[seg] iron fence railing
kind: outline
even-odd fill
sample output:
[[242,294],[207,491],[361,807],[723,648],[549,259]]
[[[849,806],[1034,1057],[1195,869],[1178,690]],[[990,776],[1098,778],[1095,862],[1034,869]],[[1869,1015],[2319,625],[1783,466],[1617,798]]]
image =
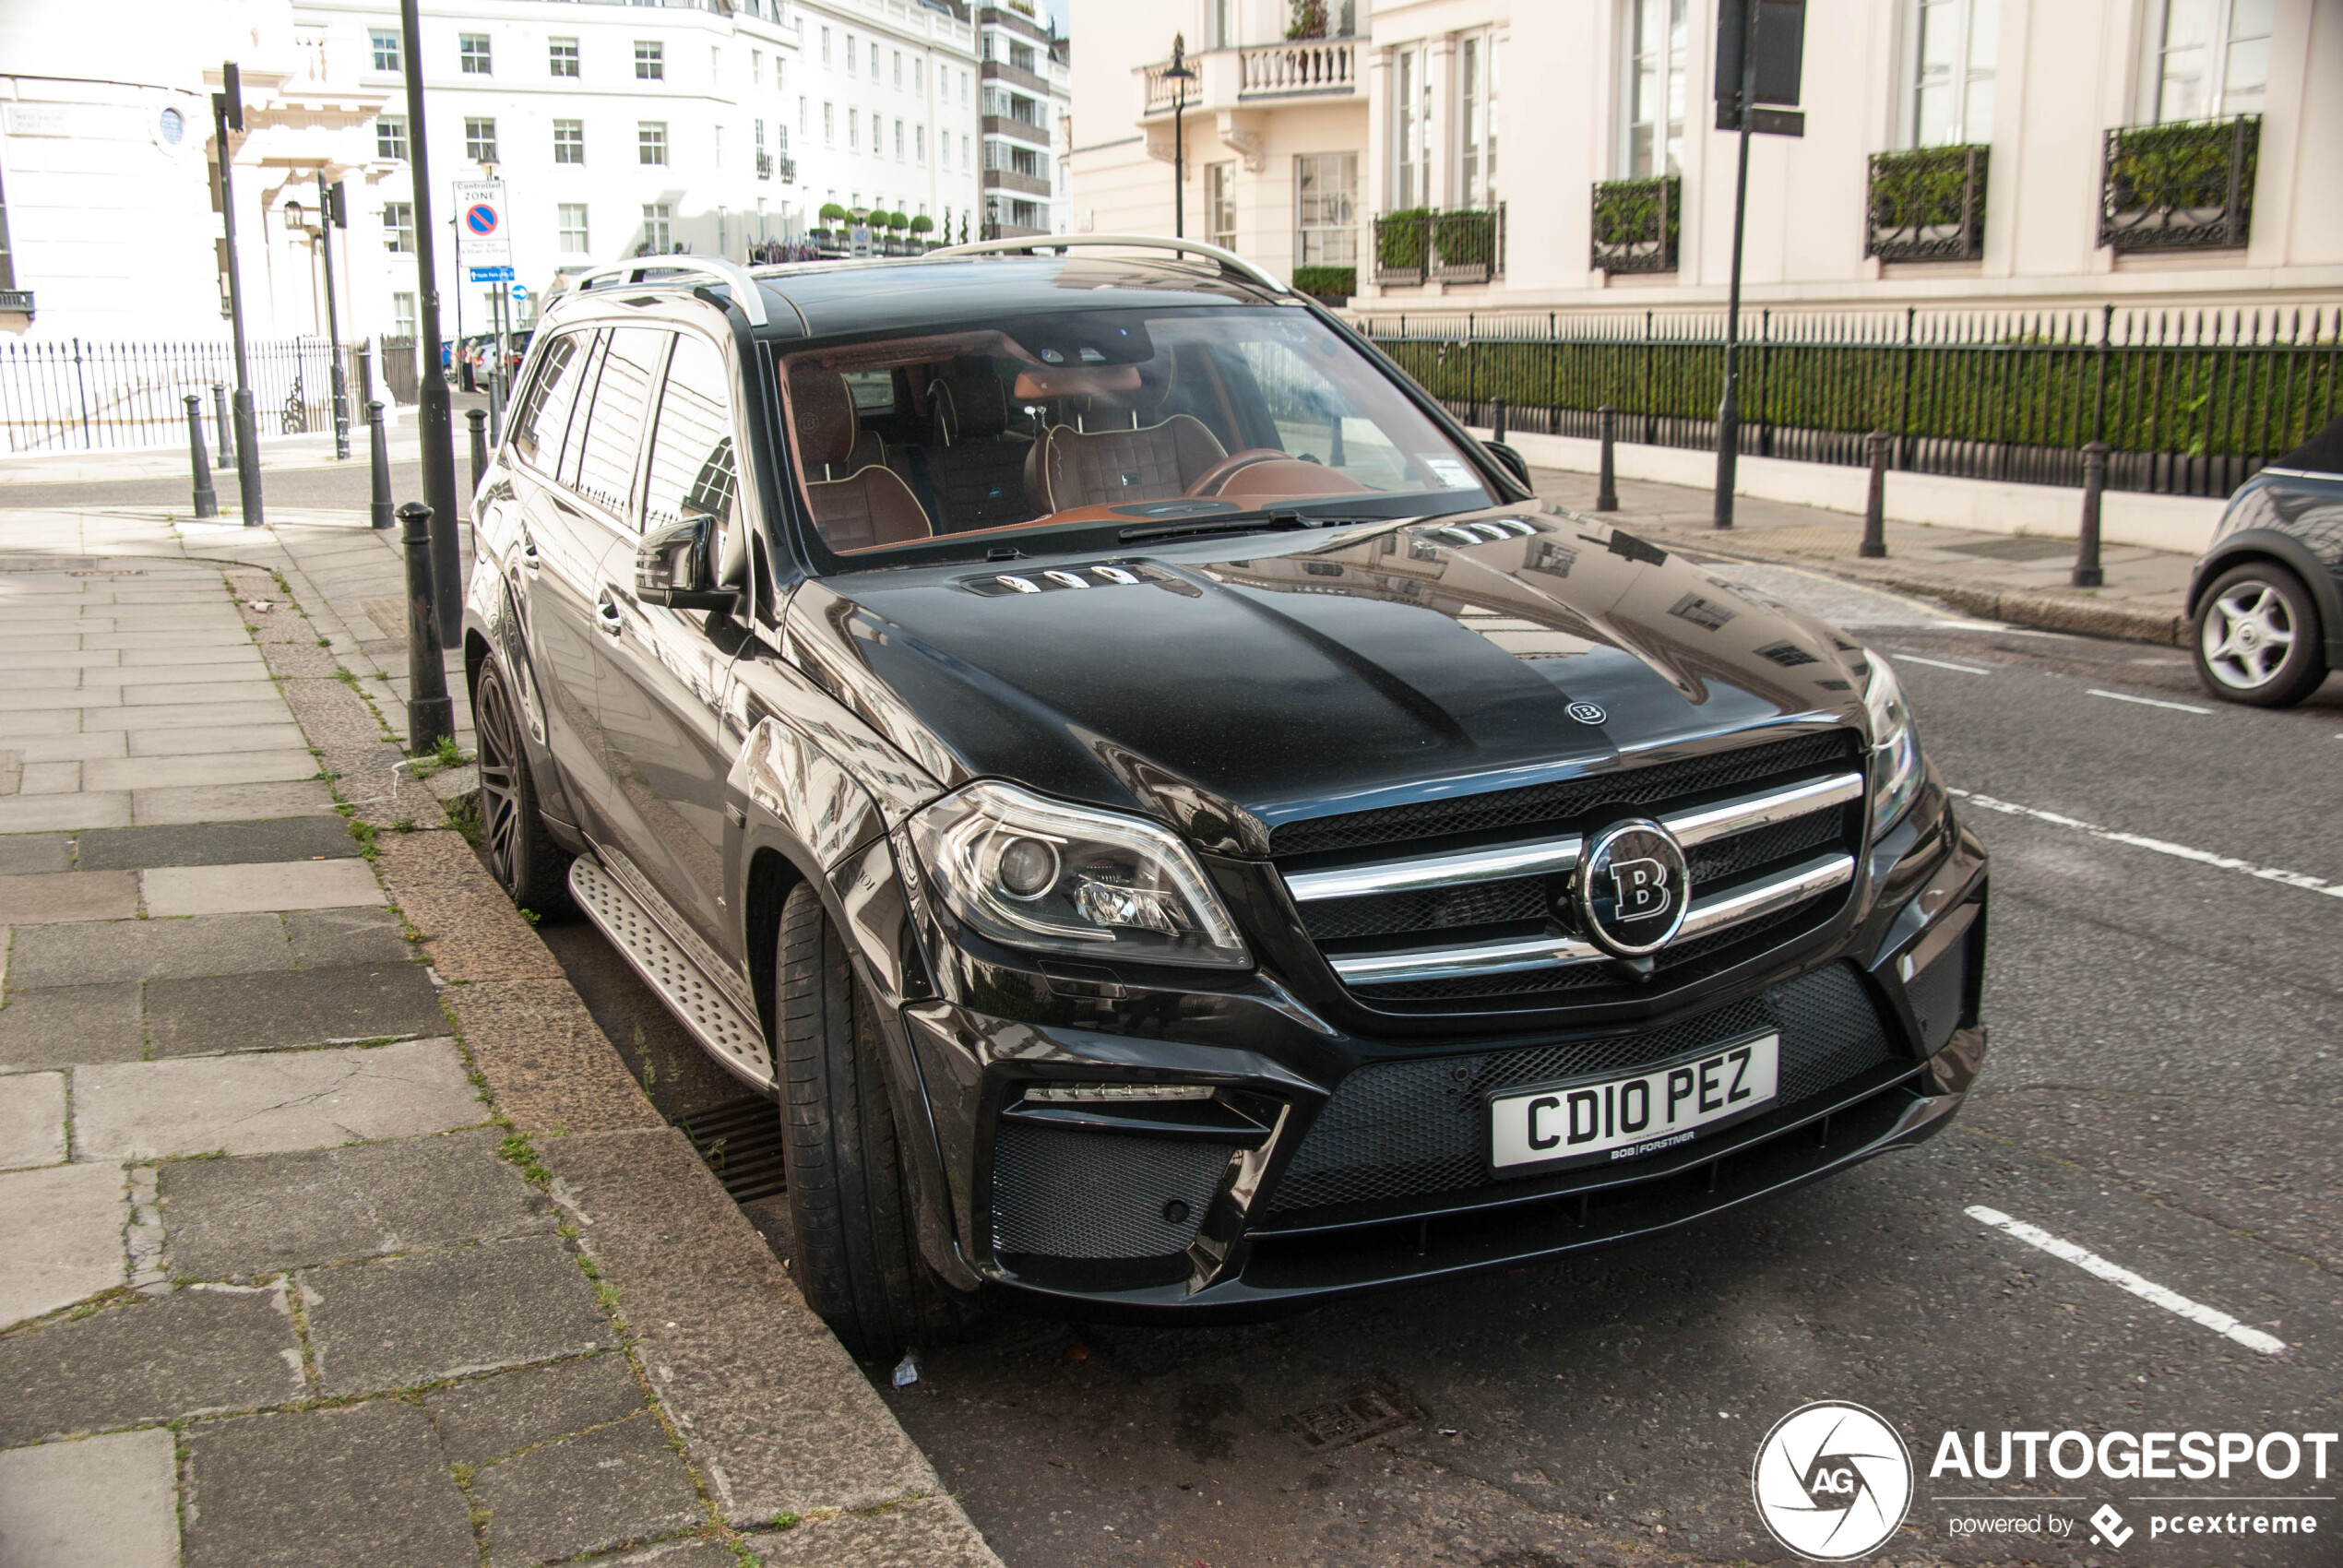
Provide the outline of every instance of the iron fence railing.
[[1411,287],[1432,280],[1481,284],[1505,273],[1505,203],[1500,202],[1493,207],[1443,209],[1411,208],[1386,213],[1374,219],[1376,281],[1383,286]]
[[1590,233],[1590,267],[1612,274],[1671,273],[1677,270],[1681,224],[1682,179],[1676,175],[1598,183],[1592,186]]
[[[233,387],[232,348],[222,342],[100,342],[71,339],[45,341],[0,341],[0,450],[14,455],[176,445],[186,441],[184,395],[202,395],[208,438],[218,442],[210,388],[215,382]],[[331,429],[330,348],[323,338],[251,342],[247,351],[257,428],[263,436]]]
[[[2101,438],[2112,447],[2108,483],[2120,490],[2224,496],[2269,460],[2299,445],[2343,408],[2343,310],[2133,311],[2015,315],[1976,314],[1806,315],[1764,311],[1743,326],[1741,450],[1752,455],[1862,466],[1869,430],[1891,433],[1898,469],[1964,477],[2079,486],[2085,444]],[[1600,406],[1615,408],[1622,440],[1713,451],[1723,355],[1722,315],[1637,315],[1566,320],[1557,315],[1367,315],[1361,325],[1396,362],[1461,418],[1487,424],[1493,398],[1505,398],[1511,429],[1593,438]]]
[[1865,255],[1889,262],[1971,261],[1983,255],[1990,147],[1982,145],[1963,145],[1878,153],[1870,155]]
[[2248,242],[2258,161],[2260,115],[2243,115],[2228,119],[2114,128],[2106,131],[2099,244],[2123,252],[2242,247]]

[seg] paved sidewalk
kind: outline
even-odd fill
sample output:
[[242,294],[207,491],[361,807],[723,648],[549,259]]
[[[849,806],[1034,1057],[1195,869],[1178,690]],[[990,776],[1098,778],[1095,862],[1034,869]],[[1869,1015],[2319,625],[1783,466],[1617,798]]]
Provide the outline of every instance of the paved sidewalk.
[[267,530],[180,529],[137,513],[0,512],[0,1564],[51,1568],[349,1563],[400,1568],[553,1562],[993,1564],[991,1552],[684,1138],[660,1120],[528,923],[504,899],[444,813],[462,777],[414,779],[383,719],[404,719],[375,656],[404,653],[371,607],[401,594],[396,553],[351,514],[287,518]]
[[[1711,491],[1625,480],[1617,485],[1620,510],[1604,516],[1640,536],[1697,552],[1750,560],[1787,562],[1945,602],[1964,612],[2018,624],[2129,640],[2186,646],[2184,597],[2194,557],[2134,546],[2103,547],[2104,587],[2093,592],[2069,587],[2075,541],[1889,522],[1885,526],[1886,558],[1867,561],[1859,556],[1863,519],[1853,514],[1737,496],[1733,529],[1715,530]],[[1539,495],[1591,515],[1597,487],[1595,475],[1533,468],[1532,480]]]

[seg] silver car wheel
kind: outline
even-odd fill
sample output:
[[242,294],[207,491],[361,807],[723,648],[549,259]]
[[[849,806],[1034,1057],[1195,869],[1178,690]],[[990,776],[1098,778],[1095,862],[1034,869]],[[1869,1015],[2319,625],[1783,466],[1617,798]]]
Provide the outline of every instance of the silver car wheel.
[[2254,691],[2266,685],[2278,675],[2292,649],[2296,635],[2289,609],[2283,596],[2269,583],[2251,579],[2234,584],[2215,600],[2200,631],[2204,664],[2218,681],[2239,691]]

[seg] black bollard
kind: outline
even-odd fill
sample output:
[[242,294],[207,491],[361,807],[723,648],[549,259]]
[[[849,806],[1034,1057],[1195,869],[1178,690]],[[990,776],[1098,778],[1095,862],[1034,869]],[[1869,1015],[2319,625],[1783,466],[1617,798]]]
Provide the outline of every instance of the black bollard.
[[1884,535],[1885,483],[1892,438],[1886,432],[1875,430],[1867,435],[1869,461],[1869,486],[1863,533],[1858,553],[1861,558],[1884,558],[1887,552]]
[[216,380],[211,386],[218,438],[217,466],[223,469],[232,467],[234,460],[232,428],[229,415],[224,386]]
[[488,414],[481,409],[471,409],[466,414],[469,429],[471,481],[475,494],[482,481],[488,465],[488,453],[485,425]]
[[1493,428],[1492,441],[1504,444],[1507,438],[1507,412],[1505,399],[1501,396],[1493,398],[1492,424]]
[[1614,446],[1615,443],[1616,410],[1607,403],[1598,408],[1600,449],[1597,494],[1594,503],[1596,512],[1611,512],[1620,509],[1615,485]]
[[408,632],[410,692],[408,701],[410,754],[422,755],[434,750],[441,738],[453,738],[453,710],[446,684],[434,588],[432,508],[418,501],[398,507],[409,596]]
[[374,529],[387,529],[393,526],[394,514],[384,419],[385,407],[379,400],[368,400],[364,406],[370,438],[372,491],[370,524]]
[[202,424],[202,398],[199,393],[184,394],[192,467],[194,515],[198,518],[217,517],[218,513],[217,499],[207,459]]
[[2110,446],[2104,441],[2095,440],[2084,446],[2085,481],[2076,561],[2071,576],[2072,587],[2092,588],[2103,586],[2104,577],[2100,561],[2101,501],[2108,471]]

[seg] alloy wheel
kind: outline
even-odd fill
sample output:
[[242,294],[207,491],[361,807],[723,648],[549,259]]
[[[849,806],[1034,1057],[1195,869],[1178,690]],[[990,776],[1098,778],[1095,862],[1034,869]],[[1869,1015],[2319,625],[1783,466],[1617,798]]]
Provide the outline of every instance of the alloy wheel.
[[515,716],[502,680],[493,678],[481,682],[477,715],[478,762],[483,835],[491,865],[500,883],[510,892],[518,886],[522,802],[519,792],[520,741]]
[[2278,675],[2293,647],[2296,634],[2290,611],[2283,596],[2268,582],[2249,579],[2233,584],[2214,600],[2204,622],[2200,638],[2205,666],[2222,683],[2240,691],[2252,691],[2266,685]]

